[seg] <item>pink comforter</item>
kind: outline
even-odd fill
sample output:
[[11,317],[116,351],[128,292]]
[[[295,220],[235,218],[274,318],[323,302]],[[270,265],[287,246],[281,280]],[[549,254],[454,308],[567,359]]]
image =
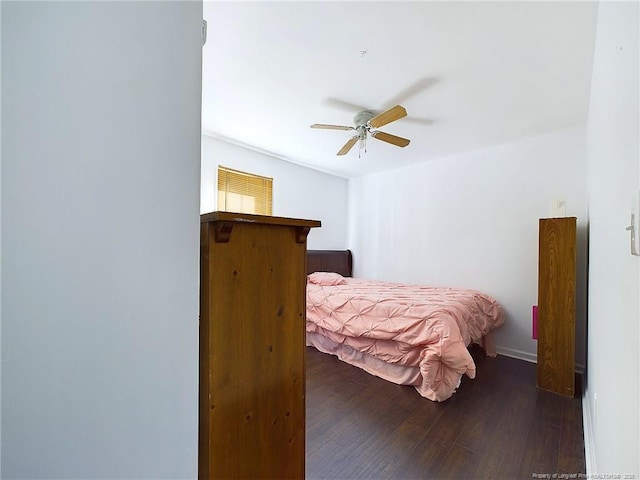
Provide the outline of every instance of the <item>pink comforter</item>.
[[[358,351],[358,355],[372,356],[389,364],[419,369],[419,380],[415,385],[420,394],[432,400],[442,401],[454,394],[463,374],[475,378],[475,364],[467,349],[470,343],[483,343],[489,332],[504,323],[504,315],[500,306],[494,299],[478,291],[418,286],[345,278],[343,284],[330,286],[307,283],[307,315],[306,330],[312,335],[325,337],[338,347]],[[491,342],[485,343],[487,354],[496,356]]]

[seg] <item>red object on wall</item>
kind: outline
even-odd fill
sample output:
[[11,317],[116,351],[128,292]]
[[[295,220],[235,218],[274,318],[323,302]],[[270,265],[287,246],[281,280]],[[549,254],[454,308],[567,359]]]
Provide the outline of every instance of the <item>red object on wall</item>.
[[537,340],[538,336],[538,306],[533,306],[532,309],[532,338]]

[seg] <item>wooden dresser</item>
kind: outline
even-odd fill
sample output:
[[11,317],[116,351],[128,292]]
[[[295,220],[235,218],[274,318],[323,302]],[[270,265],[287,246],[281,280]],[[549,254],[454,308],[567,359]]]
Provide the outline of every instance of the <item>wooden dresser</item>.
[[538,311],[537,380],[537,386],[541,389],[569,396],[575,396],[575,302],[576,280],[576,217],[539,219]]
[[305,478],[305,391],[306,239],[311,228],[321,226],[319,221],[218,212],[201,215],[200,354],[199,403],[199,479],[274,478]]

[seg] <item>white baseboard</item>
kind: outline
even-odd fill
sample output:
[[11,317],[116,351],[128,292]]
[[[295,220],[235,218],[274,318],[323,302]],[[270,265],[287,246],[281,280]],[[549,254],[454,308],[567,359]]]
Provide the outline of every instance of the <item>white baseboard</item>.
[[585,454],[585,462],[587,478],[591,477],[597,473],[593,429],[593,421],[591,413],[590,403],[588,391],[585,391],[582,398],[583,416],[583,425]]
[[[537,355],[522,351],[503,347],[496,346],[496,350],[498,354],[526,361],[532,363],[537,363]],[[575,364],[575,370],[577,373],[584,374],[585,366],[581,364]]]
[[526,352],[513,349],[506,348],[504,347],[496,346],[496,350],[498,354],[522,360],[533,363],[537,363],[537,355]]

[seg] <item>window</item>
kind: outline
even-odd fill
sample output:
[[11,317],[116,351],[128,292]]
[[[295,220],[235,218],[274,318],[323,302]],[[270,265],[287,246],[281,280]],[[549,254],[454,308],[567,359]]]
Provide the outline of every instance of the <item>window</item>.
[[265,215],[272,215],[272,187],[273,179],[231,169],[223,166],[218,166],[218,210],[240,213],[258,214]]

